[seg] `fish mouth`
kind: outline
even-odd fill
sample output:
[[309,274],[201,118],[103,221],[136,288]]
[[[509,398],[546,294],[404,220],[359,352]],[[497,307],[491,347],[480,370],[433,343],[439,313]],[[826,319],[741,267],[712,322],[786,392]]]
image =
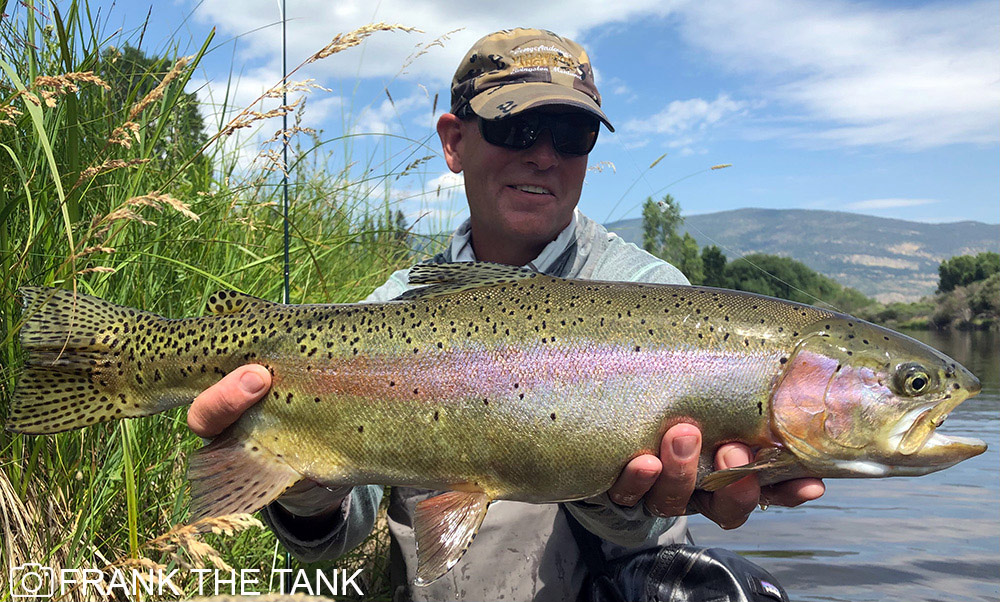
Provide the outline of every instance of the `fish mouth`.
[[929,446],[939,453],[948,450],[946,456],[961,455],[963,459],[982,453],[986,448],[985,443],[977,439],[942,435],[935,430],[943,424],[949,413],[967,399],[979,393],[981,388],[977,380],[968,387],[955,390],[938,402],[921,406],[909,412],[899,420],[889,437],[890,447],[895,447],[897,453],[904,456],[912,456]]

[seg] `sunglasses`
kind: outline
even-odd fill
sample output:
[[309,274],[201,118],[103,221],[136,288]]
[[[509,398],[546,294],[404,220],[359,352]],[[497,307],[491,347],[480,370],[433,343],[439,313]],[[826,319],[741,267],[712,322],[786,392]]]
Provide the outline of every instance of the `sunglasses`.
[[597,118],[584,113],[551,113],[530,112],[491,121],[479,118],[480,131],[484,139],[491,144],[516,150],[523,150],[531,147],[537,140],[542,131],[550,130],[553,146],[561,154],[578,156],[588,154],[595,146],[599,131],[600,122]]

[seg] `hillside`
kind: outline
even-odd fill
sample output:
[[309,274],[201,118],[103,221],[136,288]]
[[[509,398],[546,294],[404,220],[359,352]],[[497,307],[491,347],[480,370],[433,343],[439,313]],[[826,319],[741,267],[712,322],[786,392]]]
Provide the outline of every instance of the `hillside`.
[[[969,221],[938,224],[906,221],[851,213],[814,210],[775,210],[753,208],[686,216],[683,229],[695,237],[701,247],[716,243],[730,259],[755,252],[791,257],[828,276],[882,302],[913,301],[936,290],[938,278],[938,265],[944,259],[957,255],[999,250],[1000,244],[1000,225]],[[641,218],[607,224],[608,229],[641,246]]]

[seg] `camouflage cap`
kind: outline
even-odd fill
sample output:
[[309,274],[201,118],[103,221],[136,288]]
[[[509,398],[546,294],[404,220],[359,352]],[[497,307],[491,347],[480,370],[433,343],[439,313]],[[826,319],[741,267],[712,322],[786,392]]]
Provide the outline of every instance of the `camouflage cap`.
[[451,91],[451,112],[461,116],[468,110],[485,119],[493,120],[541,106],[566,106],[581,109],[598,117],[610,130],[615,131],[600,106],[601,98],[597,90],[588,56],[582,47],[573,41],[546,30],[516,28],[486,35],[472,46],[453,77]]

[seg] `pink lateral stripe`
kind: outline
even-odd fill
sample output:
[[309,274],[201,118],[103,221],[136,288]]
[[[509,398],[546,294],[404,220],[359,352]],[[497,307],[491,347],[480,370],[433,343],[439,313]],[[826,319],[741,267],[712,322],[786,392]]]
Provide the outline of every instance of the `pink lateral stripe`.
[[664,388],[714,388],[723,383],[736,387],[756,384],[778,369],[778,353],[754,353],[713,350],[649,349],[636,351],[635,347],[583,341],[571,347],[538,346],[527,349],[513,346],[444,350],[413,358],[361,356],[342,361],[328,367],[312,368],[308,389],[320,395],[344,395],[382,400],[413,399],[440,401],[450,399],[508,394],[517,389],[531,391],[612,381],[633,380],[657,382]]

